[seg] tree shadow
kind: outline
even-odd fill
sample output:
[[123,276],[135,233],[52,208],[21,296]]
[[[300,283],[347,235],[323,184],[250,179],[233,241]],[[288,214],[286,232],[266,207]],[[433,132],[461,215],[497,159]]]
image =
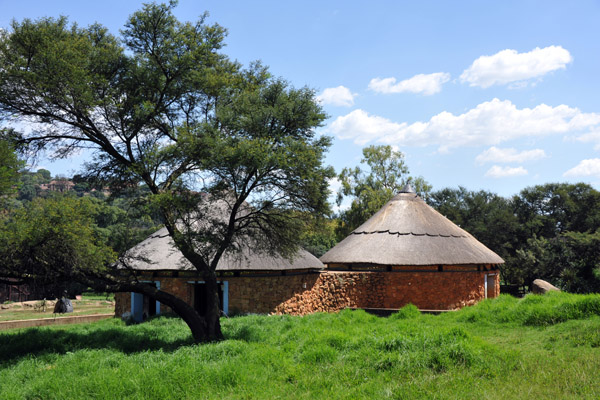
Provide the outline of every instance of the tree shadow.
[[0,334],[0,367],[14,364],[23,358],[32,357],[40,357],[53,354],[64,354],[85,349],[109,349],[128,354],[146,351],[153,351],[160,350],[166,352],[172,352],[183,346],[195,344],[191,334],[184,338],[180,337],[166,338],[160,337],[159,333],[164,334],[165,326],[155,326],[143,324],[126,326],[98,326],[93,329],[54,329],[47,327],[31,328],[15,333]]

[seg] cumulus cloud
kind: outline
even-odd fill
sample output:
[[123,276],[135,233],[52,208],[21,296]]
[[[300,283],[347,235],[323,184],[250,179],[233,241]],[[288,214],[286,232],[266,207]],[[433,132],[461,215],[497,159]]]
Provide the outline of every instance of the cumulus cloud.
[[596,130],[598,131],[594,131],[583,134],[576,137],[575,136],[575,140],[587,143],[593,143],[595,144],[594,149],[596,150],[600,150],[600,130]]
[[578,165],[564,173],[563,176],[568,177],[584,177],[591,176],[600,177],[600,158],[595,158],[593,159],[586,159],[581,161]]
[[441,72],[437,73],[427,74],[420,74],[416,75],[411,78],[396,83],[396,78],[375,78],[370,81],[368,88],[376,92],[386,94],[407,92],[428,95],[432,95],[441,91],[442,85],[450,80],[450,74]]
[[520,176],[527,175],[528,171],[521,166],[517,167],[502,167],[497,165],[493,165],[485,174],[486,177],[499,178]]
[[355,143],[363,145],[373,140],[381,139],[385,137],[392,136],[406,127],[406,123],[400,124],[394,123],[383,117],[372,115],[361,109],[357,109],[344,116],[337,117],[330,126],[329,130],[336,134],[341,139],[354,139]]
[[480,104],[463,114],[457,115],[444,111],[434,116],[428,121],[409,124],[405,122],[397,123],[359,109],[335,119],[328,130],[342,139],[353,139],[355,143],[363,145],[371,141],[376,141],[388,144],[420,146],[437,145],[439,151],[444,152],[456,147],[486,145],[490,146],[520,138],[572,133],[595,128],[600,124],[600,113],[583,113],[578,109],[563,105],[554,107],[542,104],[535,107],[519,109],[508,100],[495,99]]
[[349,107],[354,105],[354,99],[358,94],[353,93],[347,88],[343,86],[339,86],[334,88],[326,88],[321,94],[317,96],[317,100],[325,104],[330,104],[336,106]]
[[498,148],[493,146],[478,155],[475,159],[477,163],[482,164],[495,162],[504,163],[519,163],[538,160],[547,157],[545,151],[541,149],[537,149],[525,151],[519,151],[513,148]]
[[477,86],[485,88],[495,85],[502,85],[516,83],[516,87],[526,85],[525,81],[534,78],[539,78],[548,73],[560,69],[565,69],[567,64],[573,61],[569,51],[560,46],[550,46],[541,49],[537,47],[530,52],[519,53],[515,50],[507,49],[490,56],[482,56],[475,60],[470,67],[463,72],[460,77],[461,82],[467,82],[471,86]]

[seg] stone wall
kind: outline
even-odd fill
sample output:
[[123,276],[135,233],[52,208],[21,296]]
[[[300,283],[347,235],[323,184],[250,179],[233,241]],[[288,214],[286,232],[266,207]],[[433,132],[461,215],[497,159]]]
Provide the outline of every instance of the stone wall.
[[[301,315],[317,312],[334,312],[348,307],[357,308],[386,308],[397,309],[409,303],[415,304],[419,309],[438,310],[451,310],[474,304],[485,298],[485,275],[496,274],[488,283],[488,297],[497,297],[499,293],[499,271],[478,271],[470,267],[451,267],[445,266],[443,271],[427,269],[417,270],[401,267],[394,268],[390,271],[330,271],[293,275],[285,275],[225,277],[219,279],[228,282],[229,313],[268,313]],[[193,303],[193,286],[186,283],[192,279],[158,277],[151,280],[161,281],[161,289],[174,294],[190,303]],[[127,293],[119,293],[116,297],[116,316],[129,311],[131,306],[131,295]],[[161,305],[161,312],[167,312],[168,308]]]
[[[310,290],[305,290],[284,301],[275,308],[274,312],[297,315],[320,311],[337,311],[346,307],[361,308],[384,308],[397,309],[411,303],[420,309],[433,310],[451,310],[474,304],[485,298],[485,275],[492,273],[488,271],[457,271],[439,272],[410,272],[406,271],[372,272],[327,271],[323,272]],[[488,291],[488,297],[497,297],[499,293],[499,274],[493,277],[495,283]]]

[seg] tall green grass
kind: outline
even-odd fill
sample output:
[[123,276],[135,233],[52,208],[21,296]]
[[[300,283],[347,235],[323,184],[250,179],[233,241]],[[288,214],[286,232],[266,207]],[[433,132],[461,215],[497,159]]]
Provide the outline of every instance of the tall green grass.
[[501,297],[458,312],[436,316],[420,314],[415,306],[408,306],[388,318],[380,318],[361,311],[346,310],[336,314],[316,314],[304,317],[254,315],[221,320],[226,341],[195,346],[185,324],[177,318],[160,317],[138,325],[125,326],[120,320],[108,320],[89,325],[34,329],[0,333],[0,399],[70,399],[107,398],[257,399],[456,398],[521,398],[530,395],[540,398],[600,398],[600,319],[596,306],[600,296],[577,296],[558,294],[517,299]]
[[600,315],[600,295],[579,295],[560,292],[550,292],[542,296],[530,294],[521,299],[506,295],[501,295],[498,299],[484,301],[476,306],[462,310],[458,317],[458,321],[471,322],[506,323],[534,326],[545,326],[552,325],[570,320],[584,319],[594,316]]

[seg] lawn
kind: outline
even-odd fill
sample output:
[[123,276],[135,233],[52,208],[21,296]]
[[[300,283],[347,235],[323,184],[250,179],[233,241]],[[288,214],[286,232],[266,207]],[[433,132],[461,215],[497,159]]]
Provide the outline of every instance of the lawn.
[[[43,301],[33,301],[13,303],[5,303],[0,305],[0,321],[21,320],[47,318],[53,318],[57,316],[53,312],[55,301],[47,301],[45,309],[43,307]],[[109,297],[103,296],[83,296],[82,300],[71,300],[73,305],[73,313],[65,314],[70,316],[75,315],[82,315],[99,314],[114,313],[114,300],[113,296]]]
[[117,398],[152,399],[178,398],[189,399],[354,399],[358,398],[397,399],[443,399],[600,398],[600,295],[581,296],[556,293],[543,296],[530,295],[523,299],[503,296],[460,311],[436,316],[422,315],[411,305],[388,318],[375,317],[364,312],[347,310],[336,314],[316,314],[304,317],[253,315],[222,320],[226,341],[195,346],[186,325],[176,318],[160,317],[139,325],[127,325],[116,319],[91,324],[0,332],[0,399],[113,399]]

